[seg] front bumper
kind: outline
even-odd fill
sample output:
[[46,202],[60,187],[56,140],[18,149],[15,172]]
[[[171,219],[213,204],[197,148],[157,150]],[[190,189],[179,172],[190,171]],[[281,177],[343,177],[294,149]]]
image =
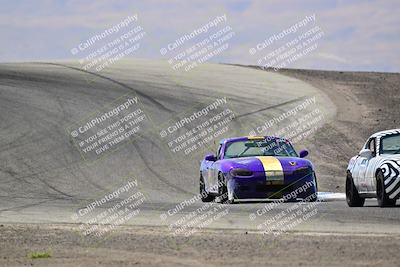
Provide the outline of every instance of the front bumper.
[[[292,199],[295,195],[299,198],[304,198],[311,194],[316,192],[316,188],[314,182],[314,172],[311,172],[305,175],[301,175],[285,174],[284,180],[280,182],[276,181],[269,182],[264,176],[254,176],[250,178],[243,178],[231,177],[228,181],[228,186],[229,190],[233,195],[235,199],[267,199],[265,198],[277,199],[282,198],[286,195],[292,194]],[[301,186],[304,190],[298,190]]]

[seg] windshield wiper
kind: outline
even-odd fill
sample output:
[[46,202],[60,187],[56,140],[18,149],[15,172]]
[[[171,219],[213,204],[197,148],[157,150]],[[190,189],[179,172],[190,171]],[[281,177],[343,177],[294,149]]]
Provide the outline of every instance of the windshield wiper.
[[237,157],[239,157],[243,155],[244,153],[248,151],[249,147],[246,147],[246,149],[244,151],[237,155]]

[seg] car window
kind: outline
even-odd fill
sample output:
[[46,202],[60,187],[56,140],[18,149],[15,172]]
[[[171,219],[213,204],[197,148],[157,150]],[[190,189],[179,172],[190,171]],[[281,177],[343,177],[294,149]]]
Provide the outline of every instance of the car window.
[[381,154],[400,154],[400,134],[392,134],[394,135],[389,135],[381,137],[380,155]]
[[219,160],[221,155],[221,152],[222,144],[220,144],[218,149],[216,155],[217,160]]
[[365,148],[369,149],[370,150],[371,150],[373,156],[377,155],[376,154],[376,138],[371,138],[367,143]]
[[277,138],[270,140],[246,140],[238,141],[227,144],[224,157],[225,158],[251,157],[252,156],[289,156],[296,157],[298,156],[291,144],[287,141],[282,139]]

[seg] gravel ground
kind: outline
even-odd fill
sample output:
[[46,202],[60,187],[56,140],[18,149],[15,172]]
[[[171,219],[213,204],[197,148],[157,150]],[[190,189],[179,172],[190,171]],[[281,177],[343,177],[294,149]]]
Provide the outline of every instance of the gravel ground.
[[[398,245],[400,241],[400,236],[372,235],[350,235],[328,234],[321,235],[302,233],[283,234],[277,237],[272,235],[264,236],[254,233],[248,233],[244,231],[209,230],[197,233],[190,237],[174,236],[165,228],[157,227],[121,227],[106,239],[98,239],[94,237],[83,238],[78,232],[78,227],[69,225],[11,225],[5,224],[0,229],[0,266],[9,266],[133,266],[258,266],[398,266]],[[32,259],[26,255],[36,251],[45,251],[50,253],[50,258]]]

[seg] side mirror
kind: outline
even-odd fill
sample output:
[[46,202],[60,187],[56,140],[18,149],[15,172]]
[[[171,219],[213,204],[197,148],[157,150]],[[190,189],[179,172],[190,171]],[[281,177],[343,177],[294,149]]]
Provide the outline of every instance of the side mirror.
[[205,156],[205,160],[207,161],[211,161],[215,162],[217,160],[215,156],[216,155],[210,154],[209,154]]
[[372,151],[369,149],[362,149],[359,154],[359,156],[367,158],[371,158],[372,156]]
[[306,150],[301,150],[299,153],[300,158],[306,158],[304,157],[308,156],[309,152]]

